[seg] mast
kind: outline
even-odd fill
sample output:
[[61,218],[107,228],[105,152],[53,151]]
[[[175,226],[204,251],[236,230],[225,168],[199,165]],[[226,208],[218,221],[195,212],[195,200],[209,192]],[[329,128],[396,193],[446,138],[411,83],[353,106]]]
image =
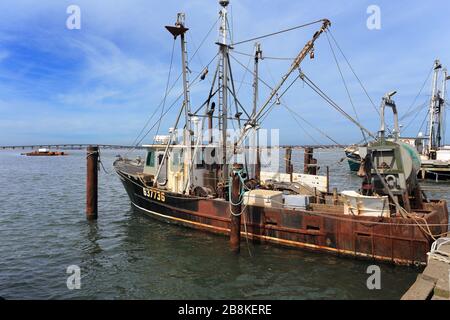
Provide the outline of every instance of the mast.
[[434,71],[432,86],[432,96],[431,96],[429,112],[430,118],[429,123],[428,146],[428,154],[430,154],[438,145],[436,129],[439,123],[439,116],[438,107],[439,101],[438,88],[438,84],[439,72],[442,67],[439,60],[435,60]]
[[[255,43],[254,71],[253,88],[253,107],[251,115],[252,118],[256,114],[257,110],[258,99],[259,93],[259,60],[262,59],[262,52],[260,43]],[[250,150],[252,156],[251,161],[253,172],[253,178],[259,180],[259,167],[258,167],[260,159],[259,150],[259,143],[258,130],[255,126],[253,133],[250,138],[250,147],[249,152]]]
[[[185,127],[187,137],[186,138],[186,144],[191,145],[192,139],[191,135],[190,106],[189,83],[187,72],[188,70],[187,53],[187,49],[185,37],[185,33],[182,33],[180,37],[181,44],[182,64],[183,85],[184,99],[185,114],[186,128]],[[176,23],[183,27],[185,19],[185,13],[180,13],[182,14],[178,14],[178,19]]]
[[[185,122],[185,126],[183,136],[183,143],[187,151],[187,158],[185,162],[190,164],[192,144],[192,134],[190,116],[191,112],[190,107],[189,81],[187,71],[188,71],[187,52],[185,34],[189,29],[185,27],[185,13],[177,13],[177,20],[174,26],[166,26],[166,29],[173,35],[175,40],[180,35],[181,49],[182,67],[183,89],[184,98],[182,107],[176,121],[175,129],[177,126],[184,108]],[[158,177],[163,163],[166,159],[168,154],[169,148],[173,138],[173,134],[172,133],[164,153],[163,159],[157,171],[156,178]],[[186,181],[190,181],[192,166],[184,166],[184,176]]]
[[220,46],[219,76],[219,129],[222,133],[222,180],[223,182],[227,181],[228,177],[227,140],[228,92],[228,54],[229,46],[227,43],[227,28],[228,24],[227,17],[228,13],[227,8],[229,4],[229,0],[220,0],[219,3],[222,7],[220,14],[221,23],[219,29],[219,42],[216,43]]
[[446,98],[446,81],[449,80],[447,69],[445,68],[443,71],[442,86],[441,90],[440,111],[440,121],[442,145],[445,145],[445,118]]
[[262,59],[262,53],[260,43],[255,43],[255,56],[254,71],[253,92],[253,106],[252,115],[253,117],[256,113],[257,109],[258,97],[258,89],[259,69],[259,59]]

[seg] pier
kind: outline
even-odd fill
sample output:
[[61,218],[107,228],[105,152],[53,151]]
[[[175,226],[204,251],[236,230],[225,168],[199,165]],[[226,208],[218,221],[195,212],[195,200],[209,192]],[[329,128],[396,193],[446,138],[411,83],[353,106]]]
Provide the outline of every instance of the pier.
[[442,244],[430,252],[428,264],[422,273],[418,275],[417,280],[403,296],[400,300],[450,300],[450,238],[442,238]]
[[50,144],[28,145],[20,145],[0,146],[0,150],[12,150],[19,149],[23,150],[28,149],[38,149],[42,148],[53,149],[64,149],[79,150],[88,148],[90,146],[95,145],[103,149],[144,149],[144,147],[140,146],[119,145],[113,144],[105,144],[91,143],[89,144],[77,143],[75,144]]
[[[73,144],[48,144],[26,145],[16,145],[0,146],[0,150],[13,150],[17,149],[21,150],[30,149],[38,149],[42,148],[53,149],[63,149],[80,150],[85,149],[93,145],[100,147],[102,149],[145,149],[145,147],[141,146],[120,145],[116,144],[105,144],[91,143],[87,144],[83,143],[77,143]],[[274,148],[287,149],[303,149],[307,148],[320,149],[332,149],[341,148],[344,146],[334,145],[281,145]]]

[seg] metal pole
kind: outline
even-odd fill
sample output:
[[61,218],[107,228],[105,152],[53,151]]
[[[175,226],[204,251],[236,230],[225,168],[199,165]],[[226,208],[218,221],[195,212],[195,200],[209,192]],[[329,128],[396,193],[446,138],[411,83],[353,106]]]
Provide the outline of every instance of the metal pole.
[[434,126],[435,122],[435,118],[437,91],[438,80],[439,72],[441,68],[440,60],[436,60],[435,63],[434,69],[434,73],[432,87],[432,94],[430,104],[429,115],[430,119],[429,124],[429,130],[428,153],[430,153],[436,147],[435,134],[435,130]]
[[223,164],[222,165],[223,178],[225,181],[228,176],[227,141],[227,125],[228,105],[227,107],[228,101],[228,83],[227,85],[228,79],[228,69],[227,60],[228,48],[226,45],[222,45],[222,60],[223,58],[222,67],[223,67],[222,74],[223,77],[222,82],[222,144],[223,142],[222,150],[223,154],[222,159]]
[[449,80],[448,73],[447,69],[444,69],[443,72],[442,87],[441,92],[442,104],[440,110],[440,119],[441,137],[442,141],[441,145],[445,145],[445,137],[446,133],[445,122],[446,116],[445,118],[446,98],[446,91],[447,87],[446,86],[446,82]]
[[240,204],[241,197],[240,193],[241,187],[241,181],[239,176],[238,171],[242,170],[243,166],[242,164],[236,164],[236,162],[233,166],[232,177],[232,182],[231,189],[232,187],[231,198],[231,210],[230,233],[230,247],[232,252],[236,253],[240,253],[240,244],[241,222],[241,202]]
[[255,43],[255,54],[254,71],[253,92],[253,104],[252,117],[256,115],[257,110],[258,98],[258,90],[259,74],[259,70],[258,66],[259,60],[262,56],[262,54],[261,47],[259,43]]
[[87,149],[87,170],[86,193],[86,215],[88,220],[96,220],[98,217],[98,168],[99,150],[99,146],[89,146]]

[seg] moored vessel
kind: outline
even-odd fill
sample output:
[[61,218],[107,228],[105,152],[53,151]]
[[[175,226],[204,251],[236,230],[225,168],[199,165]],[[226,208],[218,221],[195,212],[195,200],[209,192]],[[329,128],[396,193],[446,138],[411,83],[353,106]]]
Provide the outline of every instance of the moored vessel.
[[44,148],[40,148],[36,151],[34,151],[27,153],[22,154],[22,155],[31,156],[64,156],[69,155],[65,152],[61,151],[52,151],[48,149]]
[[[183,88],[183,100],[174,125],[167,136],[157,136],[153,144],[145,145],[148,152],[144,161],[119,158],[114,163],[114,167],[127,192],[134,209],[160,220],[209,232],[227,235],[231,232],[234,216],[242,217],[240,237],[256,241],[406,265],[425,264],[431,243],[448,232],[448,214],[446,201],[426,199],[417,180],[417,173],[420,168],[420,158],[415,150],[400,141],[398,135],[388,139],[385,135],[385,125],[383,116],[379,133],[366,147],[357,148],[362,160],[358,169],[362,180],[360,190],[345,190],[340,193],[329,193],[327,177],[317,175],[306,163],[304,173],[295,173],[288,160],[285,171],[262,169],[263,158],[275,162],[278,157],[273,147],[261,145],[261,120],[281,99],[290,86],[288,81],[296,70],[300,73],[293,81],[308,79],[299,67],[307,55],[313,58],[315,41],[330,28],[330,20],[319,20],[320,27],[297,55],[289,69],[262,104],[258,104],[258,65],[261,61],[261,45],[255,44],[254,66],[253,105],[247,110],[241,103],[234,86],[230,55],[236,44],[229,39],[228,1],[221,0],[217,64],[206,99],[196,108],[191,108],[189,75],[185,36],[187,31],[184,14],[179,14],[175,26],[166,27],[173,36],[181,40]],[[381,112],[388,106],[396,112],[392,96],[388,94],[382,99]],[[235,123],[238,128],[233,139],[229,131],[229,123]],[[207,66],[199,78],[205,78],[208,74]],[[240,184],[235,190],[235,181]],[[370,133],[358,124],[360,129]],[[239,206],[240,212],[234,211]]]

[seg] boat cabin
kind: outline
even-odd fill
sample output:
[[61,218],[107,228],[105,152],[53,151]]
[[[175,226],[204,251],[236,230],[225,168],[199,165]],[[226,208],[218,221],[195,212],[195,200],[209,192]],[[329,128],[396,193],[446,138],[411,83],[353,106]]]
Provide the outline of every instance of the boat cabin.
[[[214,158],[216,147],[208,145],[208,146],[189,147],[180,144],[170,145],[167,151],[167,159],[163,161],[167,146],[162,144],[155,144],[151,145],[143,145],[147,148],[147,153],[144,166],[144,175],[149,176],[154,183],[155,178],[158,187],[177,193],[185,193],[188,189],[193,190],[194,194],[204,196],[215,195],[219,178],[218,171],[219,166],[216,163]],[[192,172],[189,172],[189,163],[193,162]]]

